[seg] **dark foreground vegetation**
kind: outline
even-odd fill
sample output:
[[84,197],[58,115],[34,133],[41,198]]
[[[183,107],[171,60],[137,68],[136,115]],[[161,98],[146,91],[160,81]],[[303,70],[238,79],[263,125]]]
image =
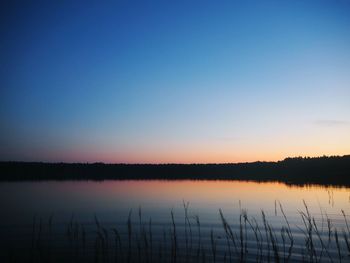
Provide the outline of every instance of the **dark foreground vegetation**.
[[184,179],[207,180],[243,180],[266,181],[277,181],[284,182],[288,184],[317,184],[346,186],[350,186],[350,155],[340,157],[338,156],[331,157],[301,158],[303,157],[291,158],[287,158],[281,161],[275,162],[262,162],[227,164],[111,164],[95,163],[91,164],[77,163],[60,163],[0,162],[0,181],[43,180],[110,180],[139,179],[143,180],[152,179]]
[[279,181],[299,184],[312,183],[350,185],[350,155],[345,156],[305,158],[300,157],[294,158],[287,158],[282,161],[274,162],[264,162],[221,164],[114,164],[94,163],[90,164],[80,163],[68,163],[14,162],[0,162],[0,168],[1,173],[0,180],[10,181],[23,180],[87,180],[132,179],[203,179],[207,180],[228,179],[267,181]]
[[[269,217],[262,211],[259,217],[248,216],[247,210],[241,209],[233,219],[226,217],[224,211],[218,210],[217,223],[209,225],[201,222],[199,216],[190,214],[188,210],[189,204],[184,202],[184,212],[180,218],[171,210],[168,223],[160,224],[150,218],[144,218],[141,209],[137,211],[130,211],[125,223],[104,225],[95,215],[93,223],[80,223],[72,217],[61,230],[57,230],[57,225],[53,216],[46,219],[34,217],[32,226],[28,226],[27,235],[21,234],[17,235],[14,240],[6,239],[0,248],[0,262],[134,262],[231,262],[350,262],[350,232],[346,215],[343,210],[336,223],[323,212],[316,218],[310,213],[307,205],[304,201],[304,209],[299,211],[300,217],[298,223],[289,221],[281,204],[275,204],[275,213],[274,217]],[[270,221],[280,221],[279,225]]]

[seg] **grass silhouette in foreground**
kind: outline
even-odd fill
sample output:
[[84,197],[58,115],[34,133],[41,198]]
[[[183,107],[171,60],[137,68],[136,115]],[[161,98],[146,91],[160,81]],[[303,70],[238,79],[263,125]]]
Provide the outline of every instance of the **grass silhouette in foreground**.
[[43,180],[114,180],[137,179],[145,180],[150,179],[163,179],[167,180],[178,179],[213,180],[243,180],[266,181],[277,181],[289,184],[317,184],[350,186],[350,154],[345,156],[317,157],[312,158],[308,157],[287,158],[281,161],[271,162],[236,163],[218,164],[114,164],[94,163],[90,164],[78,163],[51,163],[29,162],[0,162],[0,181]]
[[[234,219],[228,219],[220,208],[216,227],[201,223],[198,215],[189,215],[189,204],[184,202],[184,218],[176,217],[172,209],[169,216],[169,222],[162,225],[153,222],[151,218],[144,219],[141,209],[135,213],[131,209],[126,223],[104,225],[95,214],[93,223],[80,223],[72,216],[70,220],[64,227],[65,231],[58,232],[52,216],[46,221],[34,217],[31,233],[21,246],[16,240],[13,245],[2,246],[2,259],[9,262],[173,262],[320,262],[348,262],[350,258],[350,233],[347,217],[343,209],[338,220],[334,223],[322,209],[320,217],[315,218],[310,212],[307,204],[303,201],[304,207],[299,213],[300,224],[290,223],[280,202],[275,202],[276,215],[268,217],[263,210],[258,217],[249,216],[247,210],[240,208],[239,212]],[[280,225],[273,223],[274,219],[279,219]],[[339,223],[342,216],[343,222]]]

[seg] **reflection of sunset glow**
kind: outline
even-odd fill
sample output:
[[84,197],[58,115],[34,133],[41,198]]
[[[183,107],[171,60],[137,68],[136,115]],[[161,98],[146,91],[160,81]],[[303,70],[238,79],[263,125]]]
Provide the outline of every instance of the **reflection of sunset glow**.
[[301,209],[303,199],[318,213],[320,204],[325,208],[332,209],[329,198],[331,193],[337,208],[344,209],[349,206],[349,189],[344,188],[313,186],[289,186],[282,183],[269,182],[263,183],[240,181],[193,181],[189,180],[173,181],[158,180],[144,181],[106,181],[98,184],[90,182],[67,185],[68,192],[88,193],[93,196],[102,197],[106,200],[112,200],[116,199],[137,206],[137,202],[146,203],[152,203],[167,202],[176,205],[182,203],[182,200],[187,200],[194,204],[200,204],[222,206],[232,205],[242,199],[242,205],[248,208],[257,208],[272,207],[276,199],[290,209]]
[[183,209],[182,204],[183,200],[190,202],[191,211],[200,215],[209,214],[217,220],[219,207],[231,215],[239,210],[239,201],[244,209],[248,209],[249,214],[260,214],[262,209],[269,215],[274,214],[275,201],[281,201],[287,215],[294,218],[299,216],[299,211],[304,209],[302,200],[305,200],[313,214],[319,215],[321,209],[333,216],[340,216],[341,208],[350,215],[350,207],[349,202],[350,192],[349,188],[322,187],[318,186],[298,187],[291,187],[281,183],[262,183],[238,181],[166,181],[161,180],[139,181],[106,181],[98,182],[92,181],[40,182],[2,183],[0,187],[0,195],[12,205],[6,207],[6,216],[13,223],[14,218],[28,222],[32,219],[33,213],[40,214],[44,213],[49,214],[54,212],[63,216],[69,217],[73,212],[77,217],[80,213],[85,219],[90,218],[93,213],[109,214],[116,220],[124,221],[130,209],[136,210],[140,207],[153,218],[160,216],[169,216],[169,210],[175,207],[177,215],[182,215]]

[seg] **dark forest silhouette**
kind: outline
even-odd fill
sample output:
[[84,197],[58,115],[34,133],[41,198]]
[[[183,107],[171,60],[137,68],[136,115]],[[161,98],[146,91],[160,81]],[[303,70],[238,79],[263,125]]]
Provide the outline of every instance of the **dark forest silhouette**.
[[0,181],[20,181],[51,180],[112,180],[139,179],[143,180],[154,179],[176,180],[181,179],[210,180],[243,180],[266,181],[277,181],[289,184],[320,184],[329,185],[350,186],[350,155],[342,156],[305,157],[287,158],[281,161],[271,162],[236,163],[220,164],[115,164],[93,163],[89,164],[85,163],[52,163],[30,162],[0,162]]

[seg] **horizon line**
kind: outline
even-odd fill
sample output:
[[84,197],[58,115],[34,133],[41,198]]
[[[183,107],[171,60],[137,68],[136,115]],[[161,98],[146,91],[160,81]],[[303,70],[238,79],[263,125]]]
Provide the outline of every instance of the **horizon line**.
[[218,165],[237,164],[235,165],[241,164],[264,163],[276,163],[285,161],[288,159],[296,159],[300,158],[305,159],[330,158],[339,158],[350,157],[350,154],[346,154],[342,155],[331,155],[309,156],[300,156],[286,157],[282,159],[274,161],[261,161],[261,160],[242,162],[237,162],[209,163],[175,163],[168,162],[170,163],[136,163],[118,162],[114,163],[108,162],[65,162],[59,161],[55,162],[45,161],[5,161],[1,160],[0,163],[25,163],[48,164],[73,164],[96,165],[96,164],[105,165],[155,165],[153,166],[160,165]]

